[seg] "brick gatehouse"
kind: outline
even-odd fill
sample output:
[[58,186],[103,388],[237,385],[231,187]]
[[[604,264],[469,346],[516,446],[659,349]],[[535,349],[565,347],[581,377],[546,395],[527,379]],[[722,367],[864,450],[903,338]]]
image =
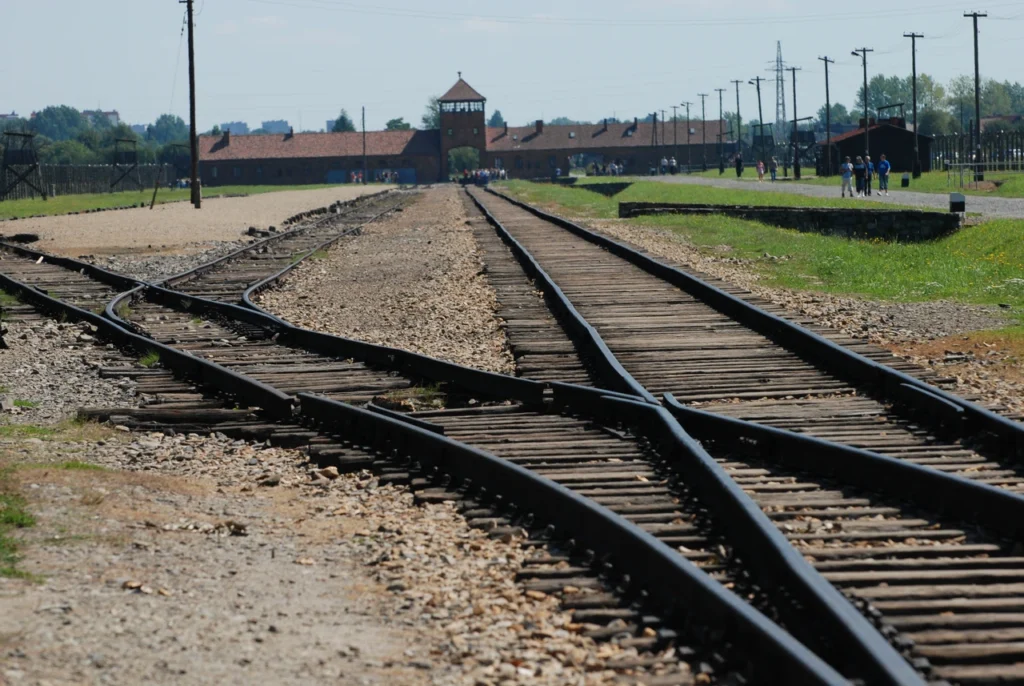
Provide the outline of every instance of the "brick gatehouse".
[[[558,167],[567,172],[571,158],[576,165],[617,162],[624,165],[628,174],[644,174],[663,157],[677,156],[679,164],[699,166],[705,158],[711,168],[717,164],[717,135],[726,128],[720,120],[706,122],[706,146],[702,145],[701,121],[690,122],[688,146],[686,122],[634,122],[559,126],[545,125],[542,120],[526,127],[486,127],[486,99],[461,78],[440,100],[440,130],[376,131],[365,133],[366,180],[373,181],[383,172],[397,172],[401,183],[431,183],[462,172],[447,169],[450,150],[465,147],[477,149],[482,167],[504,168],[511,178],[550,177]],[[345,183],[364,170],[364,134],[360,132],[233,136],[227,131],[221,136],[200,136],[200,175],[204,186],[231,185]],[[730,155],[734,144],[729,140],[726,147]]]

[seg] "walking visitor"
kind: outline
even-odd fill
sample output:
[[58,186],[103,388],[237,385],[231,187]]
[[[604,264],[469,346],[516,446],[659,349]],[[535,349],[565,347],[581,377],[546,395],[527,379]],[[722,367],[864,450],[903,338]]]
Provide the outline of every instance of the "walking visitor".
[[865,191],[867,196],[871,196],[871,186],[875,171],[874,165],[869,156],[865,156]]
[[765,170],[765,166],[763,160],[758,160],[757,165],[757,173],[759,182],[763,182],[764,178]]
[[769,166],[770,176],[773,183],[777,181],[777,173],[779,164],[776,158],[772,156]]
[[865,186],[865,172],[866,170],[862,156],[857,156],[854,166],[854,174],[856,182],[857,197],[863,197]]
[[889,180],[889,176],[891,169],[891,165],[887,160],[886,155],[882,154],[880,157],[880,161],[878,166],[879,194],[883,193],[887,196],[889,195],[888,188]]
[[846,157],[844,162],[840,165],[840,171],[842,179],[841,196],[845,198],[848,191],[851,198],[855,196],[852,187],[853,165],[850,157]]
[[737,178],[742,177],[744,166],[743,159],[741,154],[737,154],[735,158],[735,167]]

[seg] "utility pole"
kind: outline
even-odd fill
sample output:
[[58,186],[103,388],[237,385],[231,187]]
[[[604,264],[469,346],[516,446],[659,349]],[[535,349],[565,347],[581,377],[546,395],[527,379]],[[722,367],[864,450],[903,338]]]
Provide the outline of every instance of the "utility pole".
[[793,171],[794,179],[801,179],[799,159],[798,122],[796,95],[796,72],[803,69],[796,67],[789,67],[788,70],[791,71],[792,77],[793,97],[794,101],[793,106],[793,113],[794,117],[793,124]]
[[690,174],[691,159],[690,138],[690,108],[691,102],[687,101],[680,104],[681,107],[686,107],[686,122],[687,144],[687,174]]
[[867,72],[867,53],[875,51],[866,47],[853,50],[851,54],[858,57],[862,57],[863,63],[863,80],[864,113],[865,135],[865,156],[869,156],[869,127],[868,108],[869,98]]
[[975,181],[981,181],[984,177],[981,156],[981,127],[980,122],[981,118],[980,103],[980,84],[978,28],[978,18],[988,17],[987,13],[971,12],[963,15],[973,19],[974,40],[975,87],[974,148],[976,166]]
[[742,150],[742,120],[740,110],[740,103],[739,86],[742,82],[742,80],[732,80],[732,82],[735,86],[736,96],[736,117],[737,121],[736,136],[736,151],[737,155],[740,155]]
[[365,111],[365,105],[362,108],[362,135],[363,157],[363,183],[365,186],[368,182],[367,145]]
[[826,109],[826,155],[826,176],[831,176],[832,172],[831,147],[830,108],[829,72],[828,65],[836,62],[826,56],[817,58],[824,62],[825,68]]
[[707,171],[706,144],[706,119],[705,100],[708,95],[709,94],[701,93],[697,95],[701,97],[702,113],[702,171]]
[[667,112],[664,110],[660,110],[662,117],[661,121],[662,125],[662,138],[661,136],[662,148],[667,144],[666,132],[665,127],[665,120]]
[[193,0],[179,0],[179,4],[186,4],[188,32],[189,81],[190,87],[190,143],[191,201],[196,209],[201,209],[201,191],[198,172],[198,164],[199,150],[196,117],[196,104],[194,38],[194,23]]
[[723,129],[722,124],[724,120],[723,101],[723,92],[727,89],[721,88],[715,88],[719,95],[719,111],[718,130],[719,128],[718,144],[719,167],[720,175],[724,173],[724,150]]
[[760,77],[756,77],[748,82],[751,85],[756,85],[757,90],[759,119],[758,120],[760,147],[760,160],[763,161],[764,155],[763,117],[762,107],[760,82],[767,80]]
[[671,106],[673,113],[673,127],[674,149],[674,157],[676,160],[678,165],[679,156],[678,155],[678,147],[677,124],[678,117],[677,115],[678,105]]
[[917,108],[918,104],[917,87],[916,52],[916,38],[924,38],[923,34],[917,34],[912,32],[902,34],[907,38],[911,38],[912,42],[912,95],[913,99],[912,108],[913,125],[914,133],[914,157],[912,173],[914,179],[921,177],[921,167],[919,150],[918,131]]

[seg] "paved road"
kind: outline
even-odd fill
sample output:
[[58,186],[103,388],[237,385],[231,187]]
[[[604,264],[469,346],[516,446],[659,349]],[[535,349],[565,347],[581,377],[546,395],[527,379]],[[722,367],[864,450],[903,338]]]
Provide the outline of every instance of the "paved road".
[[[680,175],[655,177],[656,180],[668,183],[692,184],[764,192],[782,192],[813,197],[839,197],[839,181],[837,176],[835,187],[812,185],[795,182],[761,183],[725,178],[712,178]],[[1001,217],[1024,219],[1024,199],[991,197],[966,195],[967,212],[978,213],[990,217]],[[865,199],[865,204],[876,203],[886,203],[948,211],[948,195],[897,190],[890,190],[889,197],[873,195]]]

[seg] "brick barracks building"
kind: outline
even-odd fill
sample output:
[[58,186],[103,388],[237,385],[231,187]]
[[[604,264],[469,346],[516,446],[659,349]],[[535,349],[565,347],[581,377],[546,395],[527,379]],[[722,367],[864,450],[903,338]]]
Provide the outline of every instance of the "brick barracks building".
[[[462,174],[462,169],[448,169],[449,151],[470,147],[479,151],[481,167],[504,168],[512,179],[550,177],[558,167],[567,173],[571,157],[576,165],[623,163],[628,174],[645,174],[664,157],[676,156],[680,165],[701,165],[703,158],[701,121],[691,122],[688,147],[685,122],[670,122],[648,123],[634,122],[587,125],[549,126],[539,120],[531,127],[486,127],[485,98],[461,78],[440,100],[440,130],[377,131],[365,133],[367,181],[374,181],[382,172],[398,172],[400,183],[431,183]],[[228,185],[346,183],[364,169],[364,134],[357,132],[233,136],[227,131],[221,136],[200,136],[200,175],[204,186]],[[717,135],[726,128],[718,121],[707,121],[706,152],[709,167],[717,166]],[[730,154],[735,144],[727,141],[726,154]]]

